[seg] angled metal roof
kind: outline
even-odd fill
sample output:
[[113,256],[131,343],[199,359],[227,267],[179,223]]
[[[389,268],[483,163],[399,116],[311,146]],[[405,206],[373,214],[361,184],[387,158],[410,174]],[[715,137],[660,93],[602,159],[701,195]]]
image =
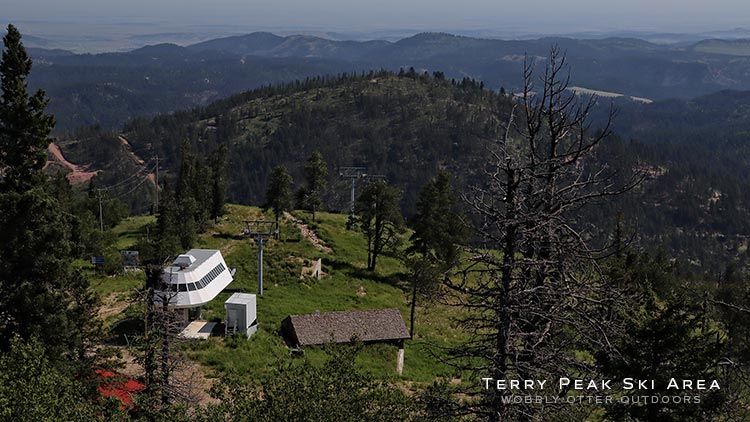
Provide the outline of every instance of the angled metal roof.
[[195,260],[188,266],[182,269],[176,262],[164,270],[163,279],[168,288],[165,292],[156,292],[155,300],[168,300],[170,306],[177,308],[190,308],[200,306],[212,300],[233,281],[232,273],[228,268],[219,250],[197,249],[192,249],[182,255],[190,255]]
[[289,342],[294,345],[304,346],[309,345],[318,345],[328,343],[346,343],[355,338],[359,341],[366,342],[389,341],[403,340],[409,338],[408,330],[398,309],[385,309],[318,313],[303,315],[291,315],[282,322],[282,329]]
[[169,272],[171,268],[171,270],[175,272],[189,272],[199,268],[214,255],[220,253],[218,250],[200,249],[192,249],[179,256],[188,255],[194,257],[195,261],[187,267],[183,269],[177,265],[177,258],[173,264],[165,271]]

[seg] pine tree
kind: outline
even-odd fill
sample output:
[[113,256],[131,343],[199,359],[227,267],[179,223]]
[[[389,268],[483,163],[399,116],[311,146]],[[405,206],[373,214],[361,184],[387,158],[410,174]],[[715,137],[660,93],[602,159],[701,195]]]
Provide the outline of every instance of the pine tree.
[[328,169],[327,165],[320,151],[315,150],[310,156],[304,168],[304,172],[306,177],[307,185],[304,195],[304,201],[306,208],[310,210],[312,214],[312,220],[315,221],[315,212],[322,206],[322,195],[327,183]]
[[355,211],[358,226],[366,236],[368,257],[367,262],[367,269],[373,272],[376,268],[377,259],[385,249],[397,243],[404,227],[403,220],[399,203],[401,198],[401,191],[393,187],[388,186],[384,181],[377,181],[365,187],[355,203]]
[[411,222],[411,226],[414,232],[410,238],[411,246],[407,249],[406,261],[411,270],[412,294],[410,317],[410,336],[414,336],[415,310],[418,292],[427,293],[438,285],[440,276],[445,274],[458,263],[460,252],[460,245],[465,242],[468,236],[468,228],[462,221],[461,217],[454,211],[456,201],[452,191],[450,175],[445,172],[441,172],[426,185],[421,192],[416,206],[416,213]]
[[31,66],[16,29],[9,25],[0,71],[3,92],[0,104],[0,163],[3,187],[0,191],[0,276],[0,349],[7,350],[13,337],[18,336],[25,340],[35,337],[44,342],[44,348],[52,360],[75,360],[83,354],[89,332],[80,318],[88,318],[96,304],[87,297],[88,281],[71,269],[70,262],[76,257],[72,237],[73,217],[62,208],[57,198],[51,194],[41,170],[44,160],[44,150],[53,119],[43,113],[46,102],[41,91],[30,99],[26,92],[26,78]]
[[208,405],[199,420],[204,421],[227,420],[334,421],[350,422],[363,421],[409,421],[426,420],[420,411],[417,401],[390,383],[378,380],[358,368],[357,359],[361,346],[356,345],[325,349],[326,357],[322,363],[313,363],[306,359],[298,365],[290,365],[282,361],[276,371],[276,375],[261,383],[253,383],[238,379],[226,379],[217,385],[213,391],[218,403]]
[[[279,226],[279,220],[281,215],[286,211],[290,210],[292,203],[292,178],[288,173],[285,167],[281,166],[277,166],[272,171],[266,194],[266,202],[264,206],[265,209],[272,209],[273,211],[277,227]],[[277,230],[277,237],[280,235]]]
[[183,142],[182,147],[182,157],[180,166],[175,199],[177,205],[178,211],[176,215],[178,236],[183,249],[187,249],[191,248],[196,239],[199,225],[196,216],[200,213],[198,200],[195,196],[194,185],[197,179],[196,159],[188,142]]
[[2,92],[0,100],[0,182],[8,188],[15,190],[25,190],[44,179],[40,172],[46,161],[46,149],[50,141],[49,136],[54,124],[54,118],[44,112],[48,102],[44,91],[40,90],[30,97],[27,91],[27,80],[32,64],[21,41],[21,35],[14,25],[9,25],[6,35],[3,40],[5,47],[0,65],[0,88]]
[[226,200],[226,193],[228,185],[227,175],[228,157],[228,148],[223,143],[219,148],[212,153],[209,160],[209,166],[211,170],[211,202],[210,217],[215,221],[225,213],[224,207]]
[[160,202],[155,229],[151,241],[153,248],[151,252],[139,249],[145,254],[144,259],[152,259],[156,262],[163,262],[178,252],[180,247],[179,226],[179,210],[175,196],[175,192],[169,180],[165,180],[163,185],[162,198]]
[[435,261],[440,262],[447,267],[455,265],[459,257],[461,243],[465,241],[468,235],[468,228],[463,224],[460,216],[454,211],[456,204],[455,196],[451,187],[451,175],[446,172],[441,172],[426,185],[421,192],[416,205],[416,213],[411,222],[411,226],[414,232],[410,239],[412,244],[408,251],[410,253],[418,253],[425,257],[429,256]]
[[[720,369],[726,338],[711,324],[706,324],[707,309],[696,306],[680,286],[680,280],[675,276],[672,266],[662,257],[652,258],[646,255],[628,254],[621,258],[614,258],[606,269],[609,275],[633,291],[640,293],[612,308],[626,322],[627,328],[620,335],[612,336],[617,353],[598,352],[593,354],[605,377],[616,380],[631,378],[655,381],[655,388],[647,391],[648,396],[671,396],[681,391],[668,388],[670,379],[693,379],[697,377],[709,380],[720,379],[721,390],[685,390],[691,395],[700,396],[700,403],[691,404],[644,401],[638,405],[626,404],[618,400],[606,407],[608,418],[612,420],[679,421],[688,420],[711,420],[727,409],[723,407],[729,390],[722,375],[727,368]],[[624,396],[635,399],[645,394],[642,389],[623,390]]]
[[96,414],[102,409],[97,409],[84,384],[58,368],[51,361],[41,341],[36,338],[26,340],[16,337],[11,340],[10,352],[0,355],[0,421],[44,421],[67,420],[97,420]]

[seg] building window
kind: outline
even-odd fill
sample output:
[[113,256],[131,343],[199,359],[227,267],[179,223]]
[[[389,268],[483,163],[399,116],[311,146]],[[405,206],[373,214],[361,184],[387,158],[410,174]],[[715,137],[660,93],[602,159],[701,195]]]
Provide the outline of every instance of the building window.
[[224,263],[220,263],[203,277],[197,284],[198,288],[201,289],[208,285],[210,283],[217,277],[226,269],[223,264]]

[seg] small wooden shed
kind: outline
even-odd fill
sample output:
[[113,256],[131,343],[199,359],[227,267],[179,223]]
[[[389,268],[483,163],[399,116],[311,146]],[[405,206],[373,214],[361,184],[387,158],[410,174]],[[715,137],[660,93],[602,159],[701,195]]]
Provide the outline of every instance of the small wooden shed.
[[399,374],[403,372],[404,356],[404,340],[409,339],[409,333],[399,310],[391,308],[370,310],[329,312],[300,315],[290,315],[282,321],[282,335],[289,346],[305,346],[320,345],[330,343],[347,343],[355,339],[364,343],[391,343],[398,346],[397,369]]

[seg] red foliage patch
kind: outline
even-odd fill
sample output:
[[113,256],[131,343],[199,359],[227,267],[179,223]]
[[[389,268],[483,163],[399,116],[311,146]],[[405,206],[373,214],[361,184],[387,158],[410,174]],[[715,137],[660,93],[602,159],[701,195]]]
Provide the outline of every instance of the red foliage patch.
[[135,395],[144,390],[145,386],[144,384],[136,380],[108,370],[99,369],[95,371],[99,378],[100,382],[97,388],[100,395],[107,398],[115,398],[119,400],[121,410],[129,410],[133,409],[135,404],[134,399]]

